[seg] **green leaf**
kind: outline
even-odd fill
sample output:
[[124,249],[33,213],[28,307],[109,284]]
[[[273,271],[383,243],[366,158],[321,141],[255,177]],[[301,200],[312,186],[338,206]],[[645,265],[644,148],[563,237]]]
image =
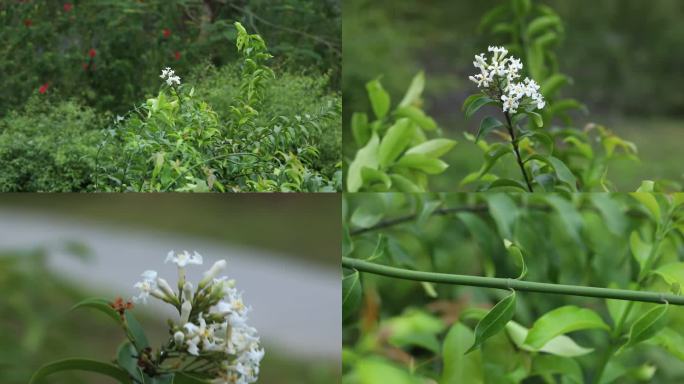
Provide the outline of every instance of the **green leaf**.
[[[152,378],[148,378],[145,382],[147,384],[147,383],[152,384],[171,384],[179,382],[179,381],[175,379],[175,375],[173,374],[163,374],[165,375],[156,376]],[[208,382],[200,382],[203,383],[208,384]]]
[[451,150],[457,143],[455,140],[441,138],[426,141],[416,146],[409,148],[406,152],[406,154],[419,154],[435,158],[439,157],[445,154]]
[[368,117],[365,113],[361,113],[355,112],[352,116],[351,123],[352,133],[357,146],[361,147],[367,143],[371,135],[371,131],[370,126],[368,123]]
[[368,357],[357,362],[355,367],[356,377],[359,384],[374,384],[386,382],[386,383],[407,384],[419,384],[418,380],[413,378],[408,372],[385,360],[377,357]]
[[179,372],[174,375],[173,380],[173,384],[208,384],[211,382],[201,379],[197,378],[186,373]]
[[511,189],[516,192],[520,191],[524,192],[528,192],[526,185],[520,181],[516,180],[503,178],[499,178],[490,183],[487,189],[489,190],[500,189],[508,190]]
[[377,119],[381,119],[385,117],[389,111],[390,105],[390,96],[385,90],[379,80],[380,79],[376,79],[365,84],[371,104],[372,108]]
[[564,379],[564,383],[569,383],[584,384],[582,371],[580,365],[575,360],[570,358],[551,355],[537,355],[532,362],[531,376],[551,376],[557,374],[561,375]]
[[71,311],[81,308],[89,308],[97,310],[103,313],[114,320],[117,324],[121,325],[122,321],[121,317],[117,311],[113,308],[108,300],[100,298],[90,298],[82,301],[74,305],[71,309]]
[[667,351],[672,355],[683,361],[684,361],[684,336],[680,333],[671,328],[665,327],[648,341],[663,348]]
[[366,261],[373,261],[379,259],[384,259],[387,255],[387,251],[388,241],[387,237],[383,234],[378,234],[378,241],[374,250],[370,257]]
[[671,287],[671,289],[675,294],[679,294],[684,286],[684,262],[675,262],[673,263],[669,263],[661,266],[656,269],[652,273],[656,274],[663,278]]
[[497,303],[477,325],[475,329],[475,339],[473,344],[465,353],[469,353],[480,346],[484,341],[503,330],[507,322],[511,320],[515,312],[516,304],[516,293],[512,291],[512,293]]
[[423,71],[420,71],[414,76],[408,89],[405,95],[402,100],[399,104],[399,107],[404,107],[409,106],[415,104],[419,101],[425,86],[425,76]]
[[667,319],[666,315],[669,304],[658,305],[648,311],[638,318],[632,325],[630,329],[627,342],[617,351],[619,355],[623,350],[636,344],[649,339],[654,336],[667,325]]
[[401,175],[395,174],[391,174],[390,177],[391,178],[394,188],[400,192],[415,193],[424,192],[423,188],[422,188],[407,178]]
[[600,316],[591,310],[574,306],[564,306],[546,313],[534,323],[527,336],[524,343],[538,349],[542,347],[553,338],[560,335],[579,330],[594,329],[599,329],[608,330],[609,328],[603,321]]
[[574,175],[561,160],[552,156],[547,156],[536,154],[528,157],[526,161],[533,160],[537,160],[547,164],[551,166],[554,170],[557,179],[570,187],[571,191],[576,192],[578,187],[576,187],[577,181]]
[[497,102],[490,98],[485,95],[478,95],[479,97],[473,99],[467,106],[465,113],[466,119],[468,119],[482,107],[486,105],[492,104],[496,104]]
[[517,246],[510,241],[504,238],[504,244],[508,253],[513,259],[517,266],[521,268],[521,274],[515,279],[523,279],[527,274],[527,267],[525,263],[525,259],[523,255],[522,249]]
[[587,107],[583,104],[573,99],[563,99],[555,102],[546,109],[547,114],[552,117],[573,109],[577,109],[581,110],[585,112],[587,111]]
[[645,180],[643,181],[642,181],[639,187],[636,191],[637,192],[654,192],[655,185],[654,181],[649,180]]
[[479,141],[480,137],[485,136],[492,131],[500,127],[503,127],[503,123],[497,119],[489,116],[484,118],[481,122],[479,129],[476,136],[476,142]]
[[140,382],[143,382],[143,374],[138,365],[138,357],[137,359],[138,354],[134,347],[129,340],[121,344],[117,352],[117,364],[126,371],[127,371],[130,376],[136,379]]
[[558,356],[569,357],[574,357],[586,355],[594,351],[594,349],[582,347],[575,343],[570,337],[563,335],[556,336],[540,348],[534,348],[524,343],[529,331],[528,329],[514,321],[510,321],[506,326],[506,330],[513,343],[519,348],[526,351],[535,352],[539,351]]
[[513,230],[520,213],[515,203],[509,194],[499,193],[484,194],[489,210],[489,212],[496,224],[500,234],[505,238],[513,238]]
[[360,305],[362,298],[362,292],[359,271],[354,270],[343,269],[342,288],[342,305],[343,319],[346,320],[356,313]]
[[377,134],[373,133],[370,140],[368,142],[365,147],[361,148],[357,153],[355,158],[350,165],[347,174],[347,188],[348,192],[356,192],[360,190],[363,185],[362,170],[365,167],[373,169],[377,169],[379,164],[377,154],[379,143],[379,138]]
[[416,124],[423,129],[427,131],[433,131],[437,128],[437,124],[435,120],[425,114],[425,112],[418,108],[413,106],[407,106],[405,107],[401,107],[396,110],[395,115],[398,117],[408,118]]
[[531,111],[527,112],[524,113],[531,118],[537,128],[542,128],[543,126],[543,118],[539,113]]
[[448,164],[447,164],[441,160],[430,157],[420,154],[406,154],[400,158],[396,165],[413,169],[419,170],[428,174],[438,174],[444,172],[448,168]]
[[590,193],[590,199],[595,208],[599,211],[609,231],[615,235],[622,236],[626,230],[628,225],[628,219],[622,207],[610,195],[601,193]]
[[384,186],[385,191],[391,189],[392,182],[389,176],[385,172],[367,167],[363,167],[361,170],[361,174],[363,182],[363,184],[369,187],[373,186],[373,183],[378,182]]
[[149,347],[149,342],[142,327],[131,311],[126,311],[125,314],[126,327],[127,327],[129,333],[129,337],[139,352],[148,347]]
[[350,221],[352,225],[363,228],[368,228],[378,223],[385,215],[385,200],[382,194],[367,194],[367,199],[361,200],[359,206],[354,211],[351,216]]
[[558,90],[563,86],[570,83],[570,78],[562,74],[554,74],[543,82],[540,87],[541,92],[544,98],[548,99],[553,97]]
[[343,257],[349,256],[353,251],[354,249],[354,244],[352,239],[351,236],[348,225],[347,226],[344,222],[343,229],[342,254]]
[[647,210],[650,214],[653,219],[659,224],[661,220],[661,212],[660,207],[655,197],[652,193],[642,192],[634,192],[629,194],[641,203]]
[[560,27],[560,19],[555,16],[542,16],[536,18],[529,23],[526,32],[528,38],[530,38],[542,31],[551,27]]
[[[484,382],[481,352],[477,350],[469,354],[465,354],[468,345],[472,345],[475,339],[474,335],[470,329],[461,323],[455,323],[450,329],[443,343],[442,351],[443,363],[442,376],[438,384],[459,384],[463,383],[474,384],[481,384]],[[390,382],[381,380],[377,383],[384,382]]]
[[413,126],[410,120],[402,118],[389,128],[383,138],[379,146],[378,157],[379,164],[384,168],[394,162],[397,157],[401,154],[411,141],[413,137]]
[[72,358],[57,361],[44,365],[35,372],[28,384],[38,383],[42,379],[52,374],[64,371],[72,371],[74,370],[98,373],[116,380],[117,382],[125,384],[133,384],[130,379],[128,373],[112,364],[86,359]]
[[642,240],[642,239],[637,230],[634,230],[630,235],[629,241],[631,253],[640,266],[640,270],[643,271],[646,263],[653,249],[653,245]]

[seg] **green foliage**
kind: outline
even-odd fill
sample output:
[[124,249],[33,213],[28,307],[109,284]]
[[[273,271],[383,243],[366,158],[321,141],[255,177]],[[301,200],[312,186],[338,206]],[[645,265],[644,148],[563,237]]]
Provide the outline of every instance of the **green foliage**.
[[35,94],[23,109],[12,112],[0,119],[0,190],[21,192],[28,191],[43,191],[64,192],[90,190],[92,186],[97,148],[101,140],[101,135],[97,128],[103,124],[103,118],[90,108],[84,107],[73,101],[44,100]]
[[[362,302],[357,312],[347,312],[343,328],[343,382],[361,383],[358,363],[369,360],[389,365],[398,378],[402,369],[404,380],[431,381],[442,383],[517,383],[541,381],[551,383],[595,383],[680,382],[684,377],[681,348],[676,346],[684,321],[682,307],[664,303],[642,303],[519,291],[514,294],[494,290],[435,284],[432,294],[419,282],[389,278],[361,271]],[[345,256],[413,270],[464,275],[482,275],[559,284],[639,290],[679,294],[679,266],[684,260],[684,195],[641,192],[630,194],[418,194],[383,193],[346,195],[343,201],[344,225],[348,229]],[[640,245],[629,245],[637,235]],[[523,262],[528,274],[520,276]]]
[[346,190],[350,192],[367,191],[393,191],[416,192],[425,191],[428,186],[428,176],[443,173],[449,165],[438,158],[448,153],[457,142],[442,138],[428,138],[428,132],[435,131],[439,134],[435,121],[424,113],[420,107],[425,80],[422,72],[414,77],[404,97],[394,111],[390,114],[391,102],[389,94],[385,91],[379,79],[367,83],[366,87],[372,108],[376,119],[371,121],[365,113],[355,113],[352,118],[352,130],[356,144],[359,148],[353,160],[348,165],[346,181]]

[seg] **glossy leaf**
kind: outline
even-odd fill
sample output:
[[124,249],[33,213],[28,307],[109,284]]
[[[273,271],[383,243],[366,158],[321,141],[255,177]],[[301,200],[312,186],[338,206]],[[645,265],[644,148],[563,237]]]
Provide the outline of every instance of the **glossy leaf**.
[[562,74],[554,74],[543,82],[540,87],[541,92],[544,98],[549,98],[553,97],[558,90],[563,86],[570,83],[570,78]]
[[394,162],[397,157],[401,154],[413,138],[412,132],[414,128],[409,119],[400,119],[388,129],[379,146],[378,155],[379,164],[383,167],[385,167]]
[[376,357],[371,357],[360,360],[356,364],[356,376],[358,380],[358,384],[375,384],[383,382],[401,384],[419,384],[419,381],[415,379],[406,371],[400,368],[393,363]]
[[344,320],[348,319],[356,313],[361,303],[362,295],[362,291],[359,272],[355,270],[351,270],[343,269],[342,288],[342,311]]
[[140,382],[143,382],[143,373],[140,369],[137,363],[138,361],[138,353],[130,342],[131,341],[127,341],[121,344],[117,352],[117,364],[127,372],[132,377],[136,379]]
[[408,118],[421,128],[427,131],[433,131],[437,129],[437,124],[434,119],[426,115],[424,111],[416,107],[412,106],[408,106],[397,108],[395,113],[397,117]]
[[445,154],[451,150],[457,143],[455,140],[441,138],[426,141],[416,146],[409,148],[406,152],[406,154],[419,154],[427,156],[436,158],[441,156]]
[[420,98],[425,86],[425,76],[423,71],[420,71],[414,76],[408,89],[405,95],[399,104],[399,107],[404,107],[413,105],[419,102]]
[[390,96],[385,90],[378,79],[366,83],[366,87],[371,104],[371,106],[377,119],[381,119],[385,117],[389,111],[390,105]]
[[420,154],[406,154],[400,158],[396,165],[421,171],[430,174],[440,174],[448,168],[448,164],[441,160],[430,157]]
[[375,169],[367,167],[363,167],[361,170],[361,176],[363,181],[363,185],[367,186],[372,187],[374,183],[378,183],[382,185],[385,191],[390,189],[392,185],[392,182],[390,178],[385,172]]
[[484,118],[481,122],[478,132],[476,136],[476,142],[479,141],[480,137],[485,136],[492,131],[500,127],[503,127],[503,123],[497,119],[489,116]]
[[481,108],[486,105],[496,104],[496,101],[484,95],[479,95],[479,97],[473,99],[466,107],[465,112],[466,119],[468,119]]
[[373,133],[370,139],[366,145],[358,151],[355,158],[349,166],[347,174],[347,190],[350,192],[356,192],[360,190],[363,184],[362,174],[361,173],[363,168],[366,167],[373,169],[377,168],[379,164],[377,153],[380,141],[380,140],[377,134]]
[[125,311],[125,320],[127,328],[129,333],[129,337],[134,344],[138,351],[141,351],[149,346],[149,342],[143,329],[141,325],[135,317],[131,311]]
[[516,346],[521,349],[527,351],[536,352],[538,351],[547,353],[558,356],[569,357],[573,357],[582,356],[593,352],[595,349],[582,347],[569,337],[564,335],[557,336],[550,340],[540,348],[534,348],[524,343],[529,331],[528,329],[514,321],[510,321],[506,326],[506,330],[509,336]]
[[668,304],[664,304],[662,305],[657,305],[638,318],[632,325],[630,329],[627,342],[618,350],[618,353],[622,352],[623,350],[643,341],[647,340],[654,336],[667,325],[667,319],[666,314],[668,310]]
[[72,311],[81,308],[89,308],[94,309],[103,313],[115,321],[119,326],[122,322],[121,317],[117,311],[113,308],[108,300],[100,298],[90,298],[82,301],[74,305],[71,309]]
[[671,287],[671,291],[676,294],[679,294],[684,286],[684,262],[675,262],[673,263],[669,263],[658,267],[653,273],[663,278]]
[[523,254],[522,249],[508,240],[504,238],[504,244],[509,255],[513,259],[515,264],[520,267],[521,271],[519,275],[516,279],[523,279],[527,274],[527,268]]
[[390,178],[392,182],[393,187],[400,192],[413,193],[423,192],[424,191],[421,187],[411,180],[401,175],[395,174],[390,174]]
[[535,321],[524,342],[534,348],[539,349],[556,336],[579,330],[596,329],[608,330],[610,328],[603,321],[599,315],[592,310],[569,305],[558,308],[548,312]]
[[502,193],[493,193],[485,195],[490,214],[494,220],[501,235],[505,238],[512,238],[514,227],[518,219],[519,211],[515,203],[510,195]]
[[630,194],[634,198],[640,202],[646,209],[652,217],[656,222],[660,222],[661,218],[661,210],[658,202],[655,197],[652,193],[639,192],[635,192]]
[[36,371],[30,379],[29,384],[40,383],[43,378],[59,372],[68,371],[84,371],[96,373],[109,377],[123,384],[133,384],[127,372],[112,364],[86,359],[74,358],[56,361],[45,365]]
[[351,124],[352,132],[354,139],[358,147],[364,146],[370,138],[371,134],[371,130],[368,121],[368,116],[364,113],[360,113],[356,112],[352,114]]
[[444,341],[442,350],[443,364],[443,369],[439,384],[459,384],[463,383],[476,384],[483,384],[484,382],[481,351],[476,350],[472,353],[466,355],[466,349],[468,345],[472,345],[475,339],[473,332],[467,327],[461,323],[457,322],[450,329]]
[[674,356],[683,361],[684,361],[684,336],[673,328],[665,327],[648,341],[661,347]]
[[516,304],[516,293],[513,292],[497,303],[477,325],[475,329],[475,339],[473,345],[465,353],[469,353],[477,348],[486,340],[504,329],[507,322],[511,320],[515,312]]
[[574,359],[565,357],[550,355],[536,355],[532,362],[531,376],[548,376],[557,374],[564,378],[564,383],[584,384],[582,370],[579,364]]

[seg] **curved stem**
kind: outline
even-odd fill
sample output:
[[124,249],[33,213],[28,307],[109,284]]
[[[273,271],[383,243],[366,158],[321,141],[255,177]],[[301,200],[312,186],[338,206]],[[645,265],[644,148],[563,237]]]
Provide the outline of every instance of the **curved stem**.
[[531,182],[524,167],[521,156],[519,150],[518,143],[516,138],[515,133],[510,116],[509,112],[504,112],[506,119],[507,124],[506,127],[511,137],[511,143],[513,147],[517,162],[524,179],[529,192],[534,192]]
[[501,289],[544,293],[610,299],[659,303],[667,302],[674,305],[684,305],[684,296],[655,292],[568,285],[533,282],[507,278],[496,278],[417,271],[387,266],[352,258],[342,257],[342,266],[360,271],[402,279],[438,283],[483,287]]

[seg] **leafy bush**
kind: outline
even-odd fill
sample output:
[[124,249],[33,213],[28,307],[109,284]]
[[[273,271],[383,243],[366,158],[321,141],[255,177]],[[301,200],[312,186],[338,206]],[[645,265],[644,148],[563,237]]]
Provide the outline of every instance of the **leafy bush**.
[[684,320],[681,271],[684,266],[684,194],[669,195],[640,192],[629,194],[390,194],[356,194],[345,196],[343,258],[343,383],[366,384],[387,380],[397,383],[586,383],[676,383],[684,379],[682,344]]
[[101,140],[101,134],[98,129],[103,123],[103,117],[90,108],[81,106],[76,101],[58,101],[54,98],[47,100],[39,95],[34,95],[23,109],[12,112],[0,120],[0,191],[50,191],[61,192],[89,190],[91,186],[98,144]]
[[[233,94],[223,95],[216,105],[223,110],[221,116],[195,94],[195,88],[187,89],[168,67],[161,75],[167,81],[156,98],[148,99],[146,103],[130,112],[121,126],[113,130],[113,137],[105,146],[107,151],[124,154],[122,158],[110,164],[104,163],[98,171],[98,188],[110,190],[154,191],[246,191],[335,191],[341,187],[340,171],[336,171],[329,160],[336,155],[333,146],[340,143],[330,138],[330,128],[339,124],[340,98],[330,97],[314,115],[290,110],[286,115],[270,116],[261,113],[263,105],[268,105],[268,84],[276,74],[265,64],[271,57],[262,38],[255,34],[250,35],[240,24],[236,22],[238,51],[244,56],[239,76],[235,77],[230,68],[219,72],[228,74],[227,79],[238,83]],[[318,167],[321,148],[332,151],[326,154],[327,164]],[[213,90],[208,93],[216,99],[216,94]]]

